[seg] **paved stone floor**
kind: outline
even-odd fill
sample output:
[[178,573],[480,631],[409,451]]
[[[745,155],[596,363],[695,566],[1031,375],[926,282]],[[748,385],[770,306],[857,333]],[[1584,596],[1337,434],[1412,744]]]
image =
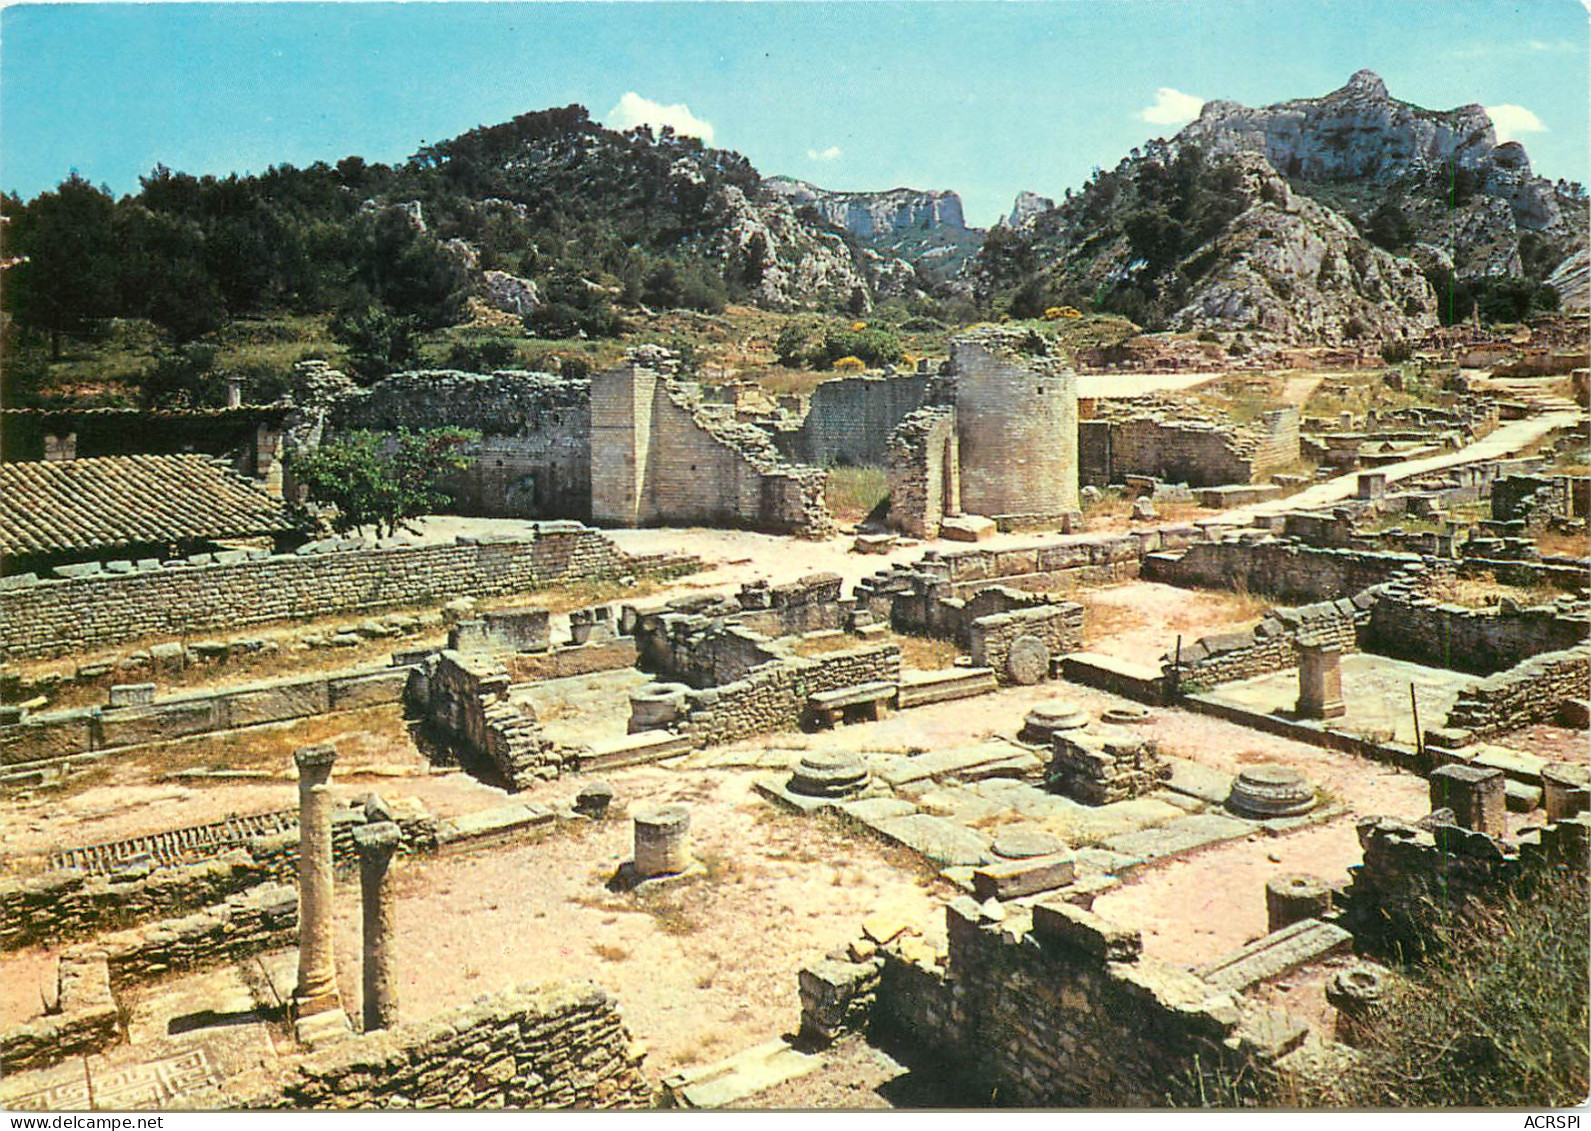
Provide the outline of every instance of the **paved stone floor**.
[[[1343,698],[1348,714],[1329,723],[1333,730],[1395,741],[1412,746],[1416,742],[1409,688],[1413,684],[1422,728],[1440,727],[1462,689],[1479,680],[1479,676],[1358,652],[1342,659]],[[1206,694],[1205,698],[1262,713],[1292,717],[1298,694],[1298,670],[1291,669],[1224,685]]]

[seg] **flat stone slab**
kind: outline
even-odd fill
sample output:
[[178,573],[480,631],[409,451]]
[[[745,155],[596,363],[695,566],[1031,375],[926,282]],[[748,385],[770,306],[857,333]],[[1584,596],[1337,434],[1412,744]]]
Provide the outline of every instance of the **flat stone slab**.
[[870,823],[881,835],[939,864],[949,866],[986,864],[992,859],[986,838],[970,829],[943,818],[920,813]]
[[680,1073],[665,1079],[663,1085],[666,1095],[676,1107],[691,1109],[711,1109],[733,1105],[783,1082],[816,1071],[825,1061],[821,1054],[802,1052],[777,1039],[750,1048],[714,1064]]
[[1213,804],[1223,804],[1229,795],[1234,780],[1233,776],[1195,762],[1173,756],[1164,756],[1164,760],[1172,767],[1172,776],[1165,788]]
[[997,524],[991,519],[979,516],[964,515],[941,519],[940,534],[942,538],[952,541],[975,542],[986,540],[994,537],[998,531]]
[[764,777],[760,777],[753,782],[753,789],[770,801],[801,813],[810,813],[835,807],[837,799],[798,793],[788,788],[788,777],[784,775],[771,775]]
[[1352,936],[1345,929],[1314,919],[1305,919],[1255,941],[1226,956],[1196,970],[1199,977],[1224,990],[1240,992],[1299,967],[1352,948]]
[[841,812],[851,818],[873,827],[880,822],[904,816],[916,812],[916,807],[911,802],[895,798],[883,797],[876,797],[842,802],[835,807]]
[[886,681],[873,681],[865,683],[810,695],[808,701],[812,707],[825,710],[832,710],[893,698],[898,690],[898,684]]
[[449,818],[439,822],[437,836],[439,846],[459,845],[464,842],[510,836],[516,833],[552,823],[556,818],[551,810],[535,805],[515,804]]
[[1050,823],[1053,829],[1074,844],[1102,843],[1114,848],[1112,840],[1187,818],[1181,808],[1146,797],[1094,807],[1080,806],[1076,811]]
[[1492,744],[1482,743],[1473,748],[1474,757],[1468,761],[1471,766],[1501,770],[1508,778],[1522,783],[1539,785],[1541,772],[1544,767],[1550,764],[1549,760],[1517,750]]
[[987,668],[955,668],[932,672],[902,671],[897,707],[902,709],[955,700],[998,691],[998,682],[992,670]]
[[1008,807],[998,801],[988,799],[968,788],[959,786],[946,786],[931,790],[914,799],[919,810],[935,815],[947,817],[963,824],[969,824],[1008,812]]
[[973,873],[974,895],[981,900],[995,898],[1003,900],[1016,898],[1066,886],[1075,879],[1075,863],[1069,852],[1052,855],[1005,861],[984,866]]
[[952,775],[964,776],[981,768],[1004,768],[1013,764],[1020,765],[1019,757],[1024,755],[1036,765],[1040,764],[1032,755],[1006,743],[989,742],[975,745],[940,749],[909,757],[875,762],[872,768],[879,778],[894,787],[926,779]]
[[1145,865],[1146,861],[1141,857],[1098,847],[1084,847],[1076,850],[1074,856],[1078,875],[1085,877],[1102,875],[1126,877]]
[[1255,831],[1255,823],[1215,814],[1205,813],[1180,818],[1162,826],[1110,838],[1104,841],[1104,846],[1116,852],[1140,857],[1147,861],[1180,855],[1213,844],[1246,836]]

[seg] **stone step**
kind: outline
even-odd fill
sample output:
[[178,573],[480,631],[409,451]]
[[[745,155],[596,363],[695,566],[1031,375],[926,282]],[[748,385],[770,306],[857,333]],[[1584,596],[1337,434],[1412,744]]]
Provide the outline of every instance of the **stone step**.
[[916,782],[950,776],[968,777],[982,770],[1001,770],[1025,765],[1024,756],[1036,765],[1042,764],[1027,751],[1006,742],[985,742],[974,745],[944,748],[909,757],[888,756],[876,759],[873,765],[874,773],[893,788]]
[[932,672],[915,672],[903,673],[897,704],[902,709],[961,699],[993,692],[999,688],[992,669],[986,668],[959,668]]
[[1351,949],[1353,940],[1349,932],[1337,926],[1314,919],[1305,919],[1255,941],[1226,956],[1194,971],[1199,977],[1223,990],[1241,992],[1297,968]]
[[681,1072],[666,1078],[662,1082],[667,1100],[673,1107],[689,1109],[711,1109],[731,1106],[785,1081],[810,1073],[823,1065],[825,1059],[821,1054],[800,1052],[781,1039],[775,1039],[742,1051],[713,1064]]
[[944,866],[982,865],[993,860],[987,838],[976,832],[947,819],[920,813],[870,822],[870,826],[887,839]]
[[528,804],[513,804],[445,819],[439,822],[437,836],[438,848],[443,851],[506,839],[552,823],[556,819],[552,811],[540,806]]
[[693,747],[691,740],[687,737],[661,730],[657,731],[643,731],[597,748],[579,757],[578,769],[582,772],[598,772],[656,761],[690,751]]
[[1098,653],[1084,651],[1069,653],[1061,659],[1061,677],[1067,681],[1093,687],[1145,703],[1160,704],[1162,697],[1161,672],[1158,668]]
[[1185,817],[1160,826],[1112,837],[1102,843],[1112,851],[1150,861],[1170,856],[1178,856],[1209,845],[1249,835],[1257,828],[1253,823],[1214,813],[1204,813]]

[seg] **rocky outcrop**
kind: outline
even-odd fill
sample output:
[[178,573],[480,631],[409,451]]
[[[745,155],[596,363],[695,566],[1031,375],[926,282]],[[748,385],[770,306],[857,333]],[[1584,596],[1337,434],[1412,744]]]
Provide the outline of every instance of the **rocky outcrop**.
[[946,191],[929,191],[901,188],[878,192],[839,192],[827,190],[803,181],[782,177],[772,177],[764,182],[764,188],[770,193],[788,201],[795,207],[810,206],[827,222],[865,239],[884,237],[911,230],[949,229],[958,232],[966,230],[961,201],[957,193]]
[[1055,208],[1055,200],[1027,191],[1022,191],[1016,197],[1011,212],[1000,220],[999,225],[1020,232],[1031,230],[1039,217]]
[[1567,311],[1585,311],[1591,307],[1591,255],[1586,248],[1581,248],[1562,262],[1546,280],[1558,295],[1560,309]]
[[484,301],[493,309],[523,317],[533,311],[542,302],[535,282],[502,271],[488,270],[482,276],[481,291]]
[[718,203],[720,222],[711,247],[724,262],[744,261],[758,280],[752,294],[757,303],[779,309],[808,306],[820,301],[843,302],[857,289],[867,294],[872,293],[865,272],[842,235],[817,229],[799,219],[789,201],[775,194],[759,194],[755,199],[736,186],[724,186]]
[[1295,192],[1262,160],[1246,155],[1236,158],[1249,185],[1247,195],[1257,202],[1237,216],[1224,234],[1189,258],[1214,257],[1217,266],[1200,280],[1186,304],[1171,317],[1174,329],[1245,328],[1269,333],[1282,340],[1333,343],[1360,338],[1379,339],[1417,336],[1437,325],[1437,297],[1413,260],[1396,258],[1365,240],[1345,217]]

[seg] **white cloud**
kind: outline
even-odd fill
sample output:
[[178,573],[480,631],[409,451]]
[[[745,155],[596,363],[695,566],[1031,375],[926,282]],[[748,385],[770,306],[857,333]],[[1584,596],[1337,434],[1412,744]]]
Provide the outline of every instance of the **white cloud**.
[[1498,143],[1517,141],[1524,133],[1546,132],[1547,128],[1535,113],[1522,106],[1511,104],[1502,104],[1484,107],[1493,124]]
[[809,159],[816,161],[832,161],[841,157],[843,151],[837,146],[830,146],[820,151],[812,148],[805,150]]
[[1166,87],[1157,88],[1155,103],[1139,112],[1137,117],[1146,122],[1159,125],[1179,125],[1190,121],[1198,116],[1204,104],[1203,98]]
[[697,137],[709,145],[714,142],[714,129],[710,122],[696,117],[685,103],[665,105],[644,97],[632,90],[624,94],[606,116],[605,124],[614,130],[628,130],[644,124],[659,133],[664,126],[672,127],[676,134]]

